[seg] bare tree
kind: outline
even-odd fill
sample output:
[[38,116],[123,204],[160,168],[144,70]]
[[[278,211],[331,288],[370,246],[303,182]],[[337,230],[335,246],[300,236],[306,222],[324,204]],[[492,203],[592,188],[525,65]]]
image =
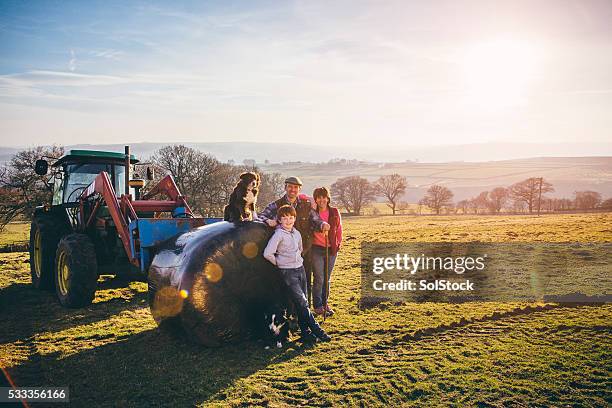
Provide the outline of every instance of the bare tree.
[[479,203],[478,202],[476,199],[477,198],[472,198],[467,201],[468,209],[472,210],[473,214],[478,214]]
[[439,215],[442,208],[452,205],[453,192],[446,187],[438,185],[432,185],[427,191],[423,199],[423,203]]
[[0,229],[13,220],[19,217],[31,218],[37,205],[42,205],[51,201],[52,187],[49,183],[49,176],[39,176],[34,171],[35,161],[43,157],[51,162],[63,155],[64,150],[63,146],[39,146],[16,153],[9,162],[0,169]]
[[566,198],[563,198],[559,199],[555,199],[555,210],[558,211],[565,211],[570,210],[574,208],[574,204],[573,200]]
[[517,183],[516,183],[509,187],[509,196],[516,202],[522,202],[527,206],[529,213],[533,213],[533,209],[537,209],[539,202],[540,193],[543,194],[549,192],[553,192],[554,190],[551,183],[545,181],[541,178],[532,177]]
[[507,189],[502,187],[497,187],[490,191],[489,196],[489,206],[490,210],[494,213],[500,213],[502,208],[504,207],[508,199],[509,194]]
[[202,207],[206,210],[202,215],[213,216],[222,216],[225,205],[229,202],[229,198],[238,179],[240,174],[246,170],[240,166],[236,166],[226,163],[220,163],[214,175],[214,179],[204,190],[202,194],[202,198],[206,204]]
[[276,172],[270,173],[260,172],[261,180],[261,184],[258,199],[258,203],[257,207],[261,209],[265,208],[269,203],[276,200],[284,194],[285,177],[281,174]]
[[407,182],[406,177],[396,174],[381,176],[376,182],[374,186],[378,194],[384,197],[387,201],[387,206],[392,209],[393,216],[396,214],[396,207],[398,199],[405,193],[407,186]]
[[513,200],[511,208],[513,212],[518,213],[525,213],[526,208],[526,204],[524,203],[526,202]]
[[609,198],[607,199],[601,203],[599,207],[602,209],[607,210],[612,210],[612,198]]
[[419,200],[417,204],[417,210],[419,215],[422,215],[424,205],[425,207],[426,205],[424,197],[423,199]]
[[349,214],[360,215],[362,208],[372,202],[375,196],[375,190],[367,179],[356,176],[349,176],[337,180],[331,187],[332,198],[341,204],[343,206]]
[[594,209],[601,203],[602,199],[601,194],[597,192],[593,191],[577,191],[574,193],[575,197],[575,205],[578,210],[590,210]]
[[466,214],[469,207],[469,203],[468,200],[460,200],[456,205],[456,209],[459,210],[459,208],[462,212],[462,214]]
[[543,197],[541,201],[541,209],[546,211],[551,212],[554,210],[554,200],[556,199],[551,198],[547,198]]
[[402,215],[409,211],[410,207],[409,203],[405,201],[400,201],[398,205],[398,209]]
[[478,213],[478,210],[481,209],[485,211],[489,208],[488,191],[482,191],[478,196],[473,199],[474,200],[474,204],[476,208],[476,212],[474,213]]
[[221,177],[227,169],[227,165],[223,165],[217,159],[198,150],[181,145],[172,145],[161,148],[152,156],[152,160],[164,173],[172,175],[182,194],[187,195],[188,202],[194,211],[206,216],[220,215],[222,210],[221,203],[225,197],[217,193],[220,187]]

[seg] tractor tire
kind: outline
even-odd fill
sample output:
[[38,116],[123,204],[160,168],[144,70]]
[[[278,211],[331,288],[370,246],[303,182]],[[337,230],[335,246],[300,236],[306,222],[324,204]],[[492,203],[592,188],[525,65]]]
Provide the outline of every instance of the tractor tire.
[[32,284],[35,288],[47,290],[53,290],[54,286],[54,276],[55,258],[58,244],[65,231],[62,220],[57,220],[53,216],[44,214],[36,214],[31,223],[29,248],[30,260],[30,267]]
[[91,304],[95,294],[98,277],[96,255],[95,248],[90,238],[86,234],[72,233],[62,238],[57,248],[55,267],[55,281],[56,293],[60,303],[65,307],[76,308],[83,307]]

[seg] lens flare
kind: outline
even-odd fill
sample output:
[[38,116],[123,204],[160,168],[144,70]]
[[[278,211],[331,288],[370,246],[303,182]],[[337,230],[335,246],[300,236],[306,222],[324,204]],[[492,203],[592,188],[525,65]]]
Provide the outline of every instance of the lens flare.
[[154,304],[152,311],[156,319],[175,316],[181,312],[184,298],[181,293],[174,288],[170,287],[164,287],[156,292]]
[[252,242],[248,242],[243,246],[242,251],[242,253],[246,258],[251,259],[255,258],[257,256],[259,249],[256,243]]
[[207,263],[204,268],[204,274],[207,280],[211,282],[215,283],[221,280],[223,276],[223,271],[222,267],[218,264],[213,262],[214,263]]

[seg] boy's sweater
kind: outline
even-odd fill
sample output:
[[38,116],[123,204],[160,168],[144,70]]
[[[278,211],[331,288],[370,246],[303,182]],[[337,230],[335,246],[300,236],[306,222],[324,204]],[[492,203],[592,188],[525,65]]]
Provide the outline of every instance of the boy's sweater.
[[279,225],[270,239],[265,249],[263,254],[265,258],[278,267],[284,269],[291,269],[298,268],[303,265],[303,259],[301,255],[303,248],[301,234],[294,226],[291,231],[287,231]]

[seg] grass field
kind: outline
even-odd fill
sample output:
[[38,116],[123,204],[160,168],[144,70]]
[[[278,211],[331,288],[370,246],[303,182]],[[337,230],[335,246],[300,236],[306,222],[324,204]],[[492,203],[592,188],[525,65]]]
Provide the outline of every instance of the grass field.
[[7,245],[16,244],[24,244],[28,242],[29,238],[29,234],[30,224],[25,222],[15,222],[7,225],[0,233],[0,247]]
[[258,342],[246,342],[210,350],[188,343],[180,336],[157,329],[146,304],[146,284],[135,282],[125,286],[111,277],[103,277],[93,305],[81,310],[63,310],[50,293],[37,291],[30,286],[28,253],[0,253],[0,362],[19,386],[69,386],[73,406],[177,406],[210,405],[329,406],[333,405],[368,406],[605,406],[612,403],[612,306],[509,303],[417,304],[382,304],[364,311],[358,307],[360,292],[360,242],[377,241],[596,242],[612,242],[612,213],[583,215],[507,216],[348,217],[344,219],[346,240],[334,273],[331,303],[338,313],[324,323],[334,341],[308,349],[291,344],[280,350],[265,350]]

